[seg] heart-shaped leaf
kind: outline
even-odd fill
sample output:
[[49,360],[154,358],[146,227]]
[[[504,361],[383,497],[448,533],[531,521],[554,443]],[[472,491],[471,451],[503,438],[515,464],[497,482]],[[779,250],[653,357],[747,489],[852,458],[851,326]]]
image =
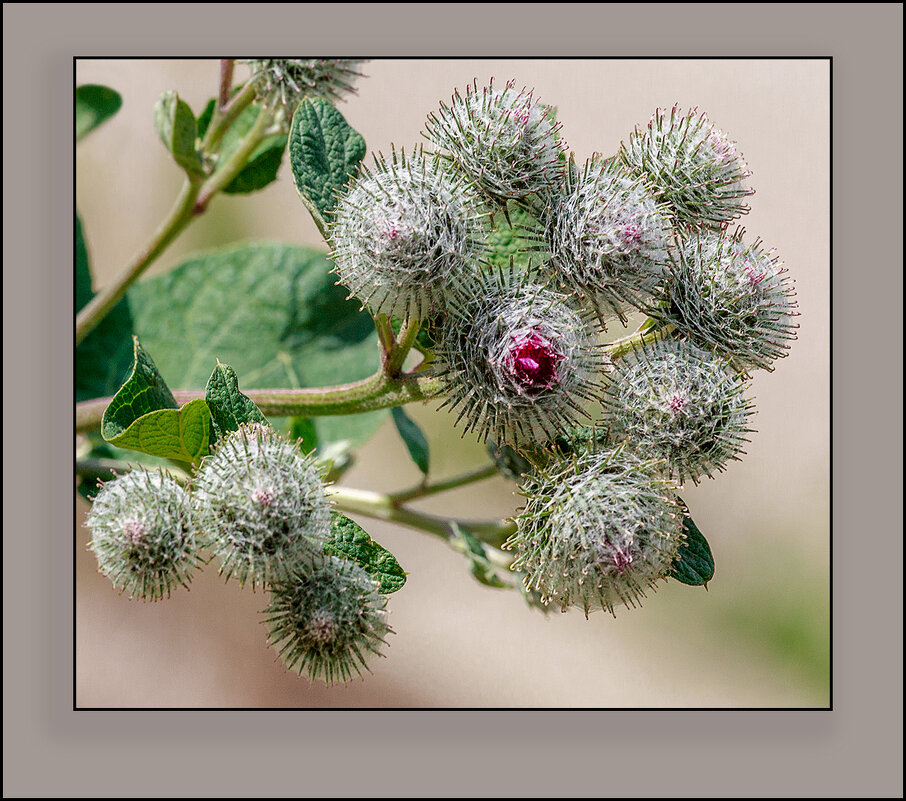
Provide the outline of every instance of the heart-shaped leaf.
[[143,350],[137,337],[133,337],[134,347],[134,358],[132,371],[105,411],[101,427],[102,435],[106,441],[118,447],[142,452],[155,456],[193,463],[197,463],[208,450],[211,413],[203,399],[192,400],[180,409],[150,356]]

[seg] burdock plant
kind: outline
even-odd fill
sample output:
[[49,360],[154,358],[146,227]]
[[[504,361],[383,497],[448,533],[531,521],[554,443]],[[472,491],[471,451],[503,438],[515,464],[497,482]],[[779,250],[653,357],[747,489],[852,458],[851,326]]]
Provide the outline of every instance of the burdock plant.
[[[472,575],[486,586],[519,588],[531,607],[616,611],[639,603],[665,580],[702,585],[714,575],[711,552],[678,495],[684,483],[715,475],[743,456],[753,413],[747,374],[784,354],[794,336],[795,300],[779,258],[726,225],[747,210],[749,172],[734,143],[701,112],[659,111],[612,156],[594,155],[581,166],[566,154],[554,110],[517,84],[473,83],[426,117],[427,148],[392,151],[365,167],[365,142],[331,102],[351,92],[360,64],[349,59],[257,59],[246,81],[235,85],[232,61],[222,62],[217,95],[199,116],[174,92],[164,93],[154,115],[162,142],[186,181],[179,203],[140,257],[99,293],[93,293],[81,221],[76,226],[79,476],[94,505],[87,521],[100,571],[132,596],[155,600],[186,584],[199,564],[212,560],[224,576],[266,591],[268,639],[289,669],[328,683],[346,681],[373,666],[389,635],[388,596],[406,583],[404,568],[345,513],[394,521],[438,536],[465,557]],[[250,194],[273,182],[286,151],[296,190],[325,240],[325,251],[259,242],[202,254],[163,276],[131,286],[162,250],[221,193]],[[423,480],[391,495],[338,483],[387,410]],[[431,475],[431,445],[403,405],[428,401],[449,412],[456,430],[488,445],[488,465],[447,479]],[[425,513],[411,502],[500,474],[517,483],[524,505],[506,520],[476,520]],[[113,90],[93,86],[76,97],[80,119],[98,123],[119,107]],[[607,343],[601,330],[633,318],[638,327]],[[180,375],[187,388],[172,393],[162,374]],[[140,462],[154,456],[157,473]]]

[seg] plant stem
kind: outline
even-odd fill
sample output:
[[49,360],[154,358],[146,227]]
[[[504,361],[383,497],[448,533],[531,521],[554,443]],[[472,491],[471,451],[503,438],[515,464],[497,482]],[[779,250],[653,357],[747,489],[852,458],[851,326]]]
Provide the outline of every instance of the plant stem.
[[[294,389],[251,389],[243,391],[258,407],[265,416],[316,416],[356,414],[429,399],[442,392],[442,386],[436,377],[428,375],[414,375],[391,379],[381,370],[370,377],[360,381],[334,387]],[[113,398],[106,397],[82,402],[76,405],[76,431],[95,430],[100,424],[104,411]],[[180,405],[204,396],[204,390],[178,390],[172,394]]]
[[418,499],[443,492],[497,476],[499,472],[494,464],[490,464],[438,482],[417,485],[408,490],[393,493],[388,496],[393,504],[397,506],[409,501]]
[[215,119],[229,103],[231,93],[234,65],[234,59],[222,59],[220,63],[221,71],[220,88],[217,105],[215,107]]
[[388,375],[392,377],[397,376],[401,370],[406,357],[416,339],[422,322],[416,318],[408,318],[401,329],[396,342],[392,347],[385,363],[385,369]]
[[[77,461],[75,470],[76,474],[88,479],[96,479],[109,480],[112,472],[120,475],[130,472],[140,466],[140,464],[116,459],[102,458],[85,458]],[[186,484],[190,478],[190,474],[180,467],[172,466],[166,466],[161,468],[181,484]]]
[[205,153],[213,152],[223,136],[239,115],[256,99],[256,89],[250,80],[235,97],[224,106],[219,109],[220,115],[218,120],[216,113],[209,126],[202,143],[202,148]]
[[75,340],[77,345],[87,336],[122,298],[132,284],[179,234],[195,216],[196,201],[201,190],[201,181],[193,176],[188,177],[174,206],[169,215],[159,227],[151,241],[124,271],[110,284],[106,286],[85,305],[77,315]]
[[375,327],[378,335],[381,352],[382,363],[385,364],[395,343],[395,339],[389,319],[386,314],[379,314],[374,317]]
[[86,304],[77,316],[75,340],[77,346],[90,333],[122,298],[129,288],[191,222],[206,210],[212,198],[232,181],[245,165],[250,155],[263,139],[271,118],[271,114],[262,109],[254,124],[230,158],[220,166],[208,180],[202,183],[200,178],[193,175],[188,176],[177,202],[148,245],[122,273],[109,285],[105,287]]
[[215,172],[203,185],[197,199],[194,211],[196,215],[204,212],[213,196],[229,185],[232,181],[246,165],[250,156],[265,137],[265,133],[272,120],[272,115],[262,107],[254,123],[237,148],[224,163],[218,166]]
[[396,505],[390,496],[376,492],[336,486],[329,489],[329,496],[337,508],[343,511],[362,514],[376,519],[399,523],[450,540],[455,536],[450,523],[454,523],[488,545],[498,548],[515,530],[515,523],[502,520],[460,520],[422,512]]
[[657,340],[666,336],[673,330],[673,326],[669,325],[658,328],[657,327],[644,330],[644,323],[637,331],[632,334],[617,340],[605,346],[605,352],[612,358],[618,358],[632,351],[637,347]]

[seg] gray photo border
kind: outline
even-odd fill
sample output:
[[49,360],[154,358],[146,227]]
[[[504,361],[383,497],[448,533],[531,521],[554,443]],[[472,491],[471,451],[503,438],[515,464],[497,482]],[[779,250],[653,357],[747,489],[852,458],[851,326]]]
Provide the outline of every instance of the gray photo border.
[[[504,4],[274,4],[11,4],[4,4],[4,381],[4,796],[428,796],[819,796],[902,797],[902,54],[902,4],[562,4],[555,6]],[[305,46],[338,55],[401,56],[802,56],[833,57],[833,711],[265,712],[76,712],[72,710],[71,482],[72,290],[72,57],[211,55],[298,51]]]

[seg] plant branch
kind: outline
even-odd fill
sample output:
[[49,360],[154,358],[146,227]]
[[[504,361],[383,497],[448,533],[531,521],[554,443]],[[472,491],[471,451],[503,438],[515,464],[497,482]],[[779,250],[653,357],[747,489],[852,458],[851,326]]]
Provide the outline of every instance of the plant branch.
[[106,286],[87,303],[77,315],[75,339],[77,345],[87,336],[122,298],[132,284],[170,244],[194,217],[196,202],[201,189],[200,180],[191,175],[186,180],[179,196],[169,215],[156,231],[151,241],[124,271],[110,284]]
[[265,137],[267,129],[272,121],[272,114],[262,107],[254,123],[236,149],[225,162],[218,166],[215,172],[202,186],[195,205],[194,213],[198,215],[204,212],[213,196],[230,184],[233,180],[246,165],[251,155]]
[[177,202],[148,245],[118,277],[90,300],[77,315],[75,340],[77,346],[91,332],[122,298],[130,287],[191,222],[196,217],[206,210],[212,198],[232,181],[246,164],[251,154],[263,139],[271,118],[270,113],[262,109],[254,124],[230,158],[220,166],[204,184],[199,177],[188,175]]
[[[434,377],[429,375],[405,376],[390,380],[382,369],[370,377],[360,381],[332,387],[295,389],[251,389],[243,391],[258,407],[265,416],[316,416],[356,414],[429,399],[442,392],[442,384]],[[106,408],[113,398],[107,397],[76,403],[76,430],[80,432],[98,428]],[[172,394],[180,405],[205,396],[202,390],[178,390]]]
[[618,358],[632,351],[637,347],[667,336],[673,329],[673,325],[646,328],[647,320],[632,334],[616,340],[605,346],[605,352],[612,358]]
[[497,476],[499,472],[494,464],[489,465],[451,477],[451,478],[431,483],[421,484],[404,491],[393,493],[388,496],[393,504],[398,506],[409,501],[418,499],[443,492]]
[[416,318],[408,318],[401,329],[396,342],[392,347],[385,363],[385,370],[389,376],[394,377],[400,373],[406,357],[413,345],[420,329],[421,321]]
[[227,104],[219,109],[220,115],[218,120],[216,113],[206,132],[202,142],[202,150],[206,153],[212,153],[226,132],[237,118],[256,98],[256,89],[252,81],[249,81]]
[[222,59],[220,63],[220,87],[219,91],[218,102],[215,108],[215,118],[228,106],[231,94],[234,66],[235,63],[233,59]]
[[370,491],[335,486],[329,489],[329,496],[337,508],[343,511],[362,514],[377,519],[400,524],[436,535],[447,541],[455,540],[455,534],[450,525],[454,523],[488,545],[498,549],[515,530],[515,523],[504,520],[460,520],[418,511],[394,504],[392,496]]

